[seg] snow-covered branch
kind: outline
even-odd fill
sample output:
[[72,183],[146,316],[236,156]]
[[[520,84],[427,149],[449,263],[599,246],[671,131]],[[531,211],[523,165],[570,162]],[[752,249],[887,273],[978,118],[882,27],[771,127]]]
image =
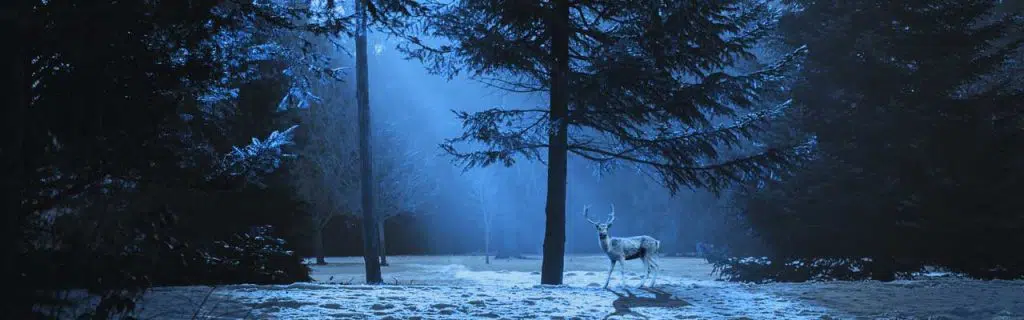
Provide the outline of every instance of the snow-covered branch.
[[217,173],[237,177],[243,177],[247,182],[259,184],[262,176],[271,173],[280,168],[285,158],[294,158],[296,155],[284,152],[284,147],[294,144],[294,133],[298,125],[294,125],[283,131],[272,131],[264,141],[254,137],[248,145],[241,147],[233,147],[233,150],[224,156]]

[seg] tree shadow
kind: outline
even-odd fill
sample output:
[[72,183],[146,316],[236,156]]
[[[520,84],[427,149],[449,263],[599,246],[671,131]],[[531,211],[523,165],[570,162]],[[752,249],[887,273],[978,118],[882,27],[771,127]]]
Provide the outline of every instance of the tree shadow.
[[626,289],[622,289],[626,294],[619,293],[611,289],[606,289],[619,297],[611,303],[616,311],[604,317],[605,320],[613,316],[622,316],[631,315],[647,319],[650,317],[632,310],[631,308],[638,307],[678,308],[692,305],[689,302],[675,297],[670,293],[659,289],[649,288],[642,288],[640,289],[652,293],[655,297],[650,297],[638,296]]

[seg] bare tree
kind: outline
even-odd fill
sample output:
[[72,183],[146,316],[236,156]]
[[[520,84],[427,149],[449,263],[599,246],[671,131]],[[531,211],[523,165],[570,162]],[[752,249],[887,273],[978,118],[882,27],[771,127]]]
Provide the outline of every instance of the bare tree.
[[[340,215],[358,215],[362,213],[359,198],[361,190],[359,178],[358,135],[355,111],[344,98],[323,98],[323,103],[303,111],[301,120],[306,130],[306,141],[299,152],[300,158],[293,175],[296,192],[310,207],[313,240],[318,264],[324,264],[323,243],[323,230],[332,219]],[[390,219],[398,215],[419,212],[426,198],[437,190],[437,185],[431,182],[422,167],[417,166],[422,157],[413,147],[406,144],[390,125],[375,125],[377,128],[374,141],[378,149],[373,160],[374,171],[376,220],[375,229],[378,233],[380,265],[387,265],[385,254],[384,224]]]
[[490,208],[485,205],[486,201],[483,193],[478,193],[478,200],[482,205],[480,209],[480,213],[482,214],[484,222],[484,247],[485,263],[488,264],[490,263],[490,256],[491,252],[490,247],[490,241],[492,233],[492,228],[494,217],[494,209]]
[[473,180],[471,193],[477,205],[477,209],[483,219],[484,227],[484,249],[485,263],[490,264],[490,241],[492,233],[492,228],[496,213],[496,209],[492,204],[497,202],[495,198],[497,194],[495,179],[495,174],[492,169],[484,169],[477,173],[479,175]]
[[358,207],[356,195],[359,191],[358,178],[358,158],[355,152],[357,134],[353,119],[354,109],[336,94],[301,112],[301,120],[306,135],[302,148],[298,151],[299,159],[294,169],[293,184],[299,197],[309,205],[314,250],[318,264],[325,264],[323,244],[323,230],[335,216],[354,213]]
[[[510,180],[523,187],[504,191],[503,192],[520,200],[518,208],[524,208],[529,211],[540,210],[544,208],[544,199],[546,182],[543,177],[544,167],[533,164],[512,167],[510,173],[514,171],[514,177]],[[499,248],[495,251],[495,259],[504,259],[523,258],[524,251],[520,241],[519,232],[519,227],[525,224],[528,218],[510,211],[500,211],[496,212],[501,241]]]
[[376,213],[378,222],[380,265],[388,266],[386,254],[385,224],[390,219],[403,214],[422,214],[426,199],[437,192],[438,186],[435,182],[431,182],[424,169],[420,164],[423,157],[415,146],[407,144],[397,133],[392,126],[382,126],[378,125],[379,131],[375,139],[381,151],[377,152],[374,162],[377,197]]

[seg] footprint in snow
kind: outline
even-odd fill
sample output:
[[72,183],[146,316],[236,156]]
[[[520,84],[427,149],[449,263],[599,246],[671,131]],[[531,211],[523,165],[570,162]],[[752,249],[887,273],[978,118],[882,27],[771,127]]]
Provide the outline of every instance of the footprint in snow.
[[451,304],[441,303],[437,304],[434,304],[430,306],[435,309],[440,309],[455,308],[456,306]]
[[476,317],[493,318],[500,318],[500,316],[492,312],[487,312],[489,313],[481,313],[475,314],[472,316]]
[[330,315],[333,316],[331,317],[338,319],[362,319],[366,318],[366,314],[354,313],[335,313]]
[[472,300],[467,302],[467,303],[475,306],[482,306],[486,303],[480,300]]
[[394,305],[389,303],[385,303],[387,304],[373,304],[371,307],[372,310],[383,310],[390,309],[394,308]]

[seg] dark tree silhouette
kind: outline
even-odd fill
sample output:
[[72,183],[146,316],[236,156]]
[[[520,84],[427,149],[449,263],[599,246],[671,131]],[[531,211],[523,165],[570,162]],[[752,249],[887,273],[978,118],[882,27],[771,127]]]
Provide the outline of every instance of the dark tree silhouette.
[[818,142],[811,159],[790,174],[751,189],[743,198],[749,221],[782,262],[800,258],[872,258],[875,278],[890,280],[899,271],[912,271],[927,263],[942,265],[983,277],[1018,277],[1024,274],[1024,262],[1019,254],[1010,254],[997,248],[1023,246],[1020,208],[1023,204],[1014,190],[1020,188],[1022,154],[1009,146],[1021,143],[1020,124],[1022,119],[1024,86],[1010,74],[1020,68],[1022,19],[1008,4],[1000,8],[997,1],[979,1],[839,2],[791,1],[802,9],[783,18],[781,32],[790,46],[805,45],[812,49],[794,87],[795,105],[781,142],[796,136],[812,136]]
[[[5,316],[30,319],[43,303],[55,303],[50,293],[75,285],[102,297],[96,317],[132,309],[129,298],[168,276],[146,268],[148,263],[162,264],[169,257],[161,254],[196,253],[183,247],[185,233],[177,220],[180,212],[194,210],[189,200],[209,199],[245,188],[265,186],[267,174],[282,167],[282,149],[290,134],[278,135],[232,150],[234,132],[227,132],[241,96],[246,96],[244,84],[266,79],[261,69],[276,61],[288,61],[304,70],[318,70],[317,75],[299,74],[279,80],[287,93],[284,105],[303,104],[309,83],[331,72],[323,68],[323,57],[304,53],[302,41],[291,45],[276,40],[302,34],[347,33],[347,21],[341,17],[322,18],[320,24],[307,22],[322,14],[288,2],[207,1],[92,1],[5,1],[0,9],[0,22],[16,47],[4,51],[3,70],[12,91],[0,112],[6,137],[0,148],[4,161],[2,276],[19,298],[3,303]],[[64,228],[59,224],[71,219],[79,228]],[[262,137],[272,130],[248,127]],[[82,270],[74,275],[63,272],[69,269]],[[130,248],[137,245],[147,249],[141,252]],[[60,241],[46,242],[51,236]]]

